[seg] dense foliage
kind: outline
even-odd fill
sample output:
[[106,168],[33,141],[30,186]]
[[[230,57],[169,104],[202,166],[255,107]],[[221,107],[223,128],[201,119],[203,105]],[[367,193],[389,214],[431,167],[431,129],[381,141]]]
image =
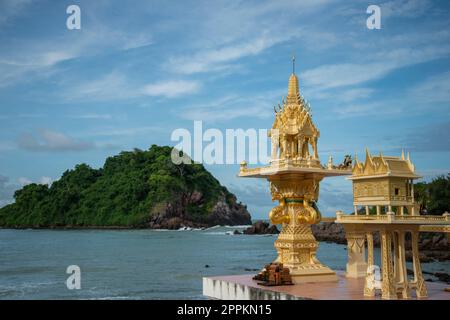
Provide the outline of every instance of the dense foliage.
[[185,215],[198,219],[208,215],[220,196],[226,199],[233,197],[201,164],[181,165],[173,164],[170,156],[172,148],[153,145],[148,151],[136,150],[129,152],[121,152],[118,156],[109,157],[102,168],[94,169],[85,164],[77,165],[74,169],[64,172],[61,178],[50,186],[37,184],[30,184],[15,192],[15,203],[9,205],[0,209],[0,226],[18,227],[81,226],[143,226],[158,207],[164,206],[174,201],[182,201],[189,198],[194,192],[202,194],[200,205],[190,205],[187,201]]
[[424,182],[418,183],[414,186],[415,188],[415,200],[419,203],[421,212],[426,212],[427,214],[440,215],[446,211],[450,211],[450,172],[449,174],[436,177],[435,179],[428,183]]

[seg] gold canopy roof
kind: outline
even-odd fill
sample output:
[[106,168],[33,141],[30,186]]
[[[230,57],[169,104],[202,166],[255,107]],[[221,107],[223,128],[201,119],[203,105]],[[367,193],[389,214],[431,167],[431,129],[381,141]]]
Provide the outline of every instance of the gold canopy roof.
[[286,99],[282,98],[282,106],[278,105],[278,112],[275,107],[275,118],[272,129],[279,129],[280,134],[297,135],[301,135],[307,137],[319,138],[320,133],[316,126],[313,123],[309,106],[300,94],[299,87],[299,81],[296,74],[292,73],[289,78],[288,87],[288,93]]
[[386,176],[412,178],[414,179],[422,177],[415,173],[415,167],[411,161],[408,152],[407,158],[405,158],[403,151],[401,157],[385,156],[381,153],[377,156],[371,155],[368,149],[366,149],[366,159],[364,163],[359,161],[355,155],[355,164],[352,170],[352,176],[348,179],[355,179],[371,177],[382,177]]

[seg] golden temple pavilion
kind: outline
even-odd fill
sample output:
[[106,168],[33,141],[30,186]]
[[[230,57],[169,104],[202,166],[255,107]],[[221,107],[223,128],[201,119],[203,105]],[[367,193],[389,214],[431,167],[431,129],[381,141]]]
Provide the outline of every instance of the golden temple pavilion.
[[319,245],[311,231],[311,225],[320,222],[321,216],[316,205],[319,195],[319,184],[322,179],[329,176],[349,175],[351,162],[346,166],[337,167],[332,165],[325,166],[320,163],[317,146],[318,139],[320,135],[319,131],[313,122],[309,106],[305,99],[300,95],[298,78],[293,69],[288,82],[288,93],[286,99],[282,98],[282,104],[275,108],[275,118],[269,134],[271,141],[271,160],[269,166],[256,168],[248,168],[245,162],[241,164],[239,177],[247,177],[266,178],[270,183],[270,189],[273,201],[280,202],[268,215],[273,224],[281,224],[282,228],[278,238],[274,243],[279,257],[275,260],[289,269],[294,283],[308,282],[337,281],[335,272],[323,264],[317,259],[316,254]]
[[[446,228],[450,223],[450,215],[444,212],[442,216],[421,215],[414,200],[414,189],[413,180],[421,177],[415,173],[415,167],[411,161],[409,155],[405,158],[403,151],[401,157],[385,156],[372,156],[366,148],[366,158],[364,163],[356,160],[352,169],[352,176],[348,178],[353,182],[353,193],[355,210],[354,214],[346,215],[342,211],[337,212],[336,223],[342,223],[345,229],[348,248],[347,278],[366,278],[364,289],[364,296],[373,297],[379,289],[383,299],[411,298],[413,290],[417,299],[428,297],[427,288],[422,273],[418,250],[419,232],[431,229],[445,233]],[[374,259],[374,233],[379,235],[381,247],[381,282],[378,286],[373,283]],[[411,245],[413,265],[413,276],[411,280],[407,273],[405,253],[405,239],[408,234],[411,238]],[[365,210],[361,213],[357,206],[364,206]],[[367,245],[367,259],[365,252]]]
[[406,160],[403,151],[401,157],[383,156],[381,153],[377,156],[372,156],[367,149],[365,163],[359,162],[355,156],[355,162],[350,179],[353,183],[353,189],[355,212],[358,211],[358,206],[364,206],[366,210],[366,214],[369,214],[369,206],[374,206],[378,215],[382,212],[391,212],[394,210],[402,214],[407,212],[413,215],[418,214],[414,200],[414,187],[413,180],[421,177],[415,173],[415,168],[410,159],[409,152]]

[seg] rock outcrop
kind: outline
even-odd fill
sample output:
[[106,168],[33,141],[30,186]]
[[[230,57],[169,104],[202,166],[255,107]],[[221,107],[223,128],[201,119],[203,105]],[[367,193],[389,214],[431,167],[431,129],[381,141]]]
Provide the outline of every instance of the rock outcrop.
[[343,226],[340,224],[324,222],[318,224],[312,225],[311,229],[317,241],[321,241],[330,242],[341,244],[346,244],[345,232]]
[[245,205],[238,203],[234,195],[228,197],[228,201],[223,194],[213,207],[210,214],[206,216],[196,216],[186,212],[186,208],[192,206],[202,207],[204,199],[202,193],[196,192],[196,196],[187,198],[190,199],[185,203],[182,201],[175,201],[156,207],[152,213],[147,227],[154,229],[178,229],[182,227],[190,227],[194,228],[209,227],[217,225],[247,225],[251,223],[251,217]]
[[267,222],[266,222],[259,220],[254,223],[248,228],[243,231],[243,234],[249,235],[268,234],[277,234],[280,232],[279,231],[276,225],[271,225]]

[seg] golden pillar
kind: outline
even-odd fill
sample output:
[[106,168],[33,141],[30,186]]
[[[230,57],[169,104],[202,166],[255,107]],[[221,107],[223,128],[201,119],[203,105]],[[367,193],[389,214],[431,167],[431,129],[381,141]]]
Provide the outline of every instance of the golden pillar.
[[374,267],[375,267],[374,262],[374,254],[373,250],[374,246],[373,241],[373,236],[372,232],[368,232],[366,235],[367,245],[367,264],[372,274],[370,278],[366,275],[364,290],[364,296],[370,297],[374,297],[375,295],[375,288],[374,284],[375,280]]
[[381,290],[382,292],[382,299],[397,299],[396,289],[395,285],[394,278],[392,255],[392,234],[390,231],[382,230],[380,233],[381,239],[381,243],[382,281],[382,286]]
[[401,293],[402,298],[406,299],[411,298],[407,273],[405,254],[405,232],[401,230],[394,233],[394,237],[395,241],[394,240],[395,250],[395,279],[398,293]]
[[428,295],[426,285],[422,273],[419,255],[418,244],[418,240],[419,234],[418,230],[411,231],[411,238],[413,258],[414,280],[412,284],[412,288],[414,288],[416,292],[416,298],[426,298]]
[[366,233],[359,231],[352,231],[347,228],[346,229],[347,249],[348,257],[348,261],[346,267],[346,276],[352,278],[360,278],[366,276],[368,266],[365,260],[365,243]]
[[313,174],[297,174],[292,173],[284,175],[277,175],[270,178],[272,198],[279,201],[279,205],[272,209],[269,215],[270,219],[273,224],[282,224],[282,229],[274,245],[278,254],[276,261],[289,268],[293,283],[331,281],[337,281],[337,277],[334,271],[324,265],[317,259],[316,254],[319,245],[311,231],[311,225],[320,221],[321,217],[319,212],[313,207],[313,203],[317,200],[319,183],[322,178]]

